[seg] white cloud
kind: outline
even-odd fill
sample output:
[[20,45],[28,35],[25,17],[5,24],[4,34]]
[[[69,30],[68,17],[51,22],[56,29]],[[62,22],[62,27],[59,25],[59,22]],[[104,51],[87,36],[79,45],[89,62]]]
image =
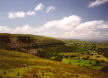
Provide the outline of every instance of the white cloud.
[[84,27],[86,30],[97,30],[94,28],[98,28],[101,27],[101,29],[104,23],[104,21],[100,20],[96,21],[98,20],[94,21],[90,21],[82,23],[75,28],[78,30],[83,30]]
[[41,3],[39,3],[35,8],[35,9],[33,10],[38,11],[42,10],[44,5]]
[[62,18],[64,19],[58,20],[50,21],[43,25],[41,29],[42,29],[42,30],[38,32],[42,32],[40,33],[47,36],[57,37],[66,38],[74,38],[79,39],[77,38],[82,39],[101,39],[108,38],[108,22],[106,22],[102,20],[95,20],[93,21],[81,22],[81,19],[82,21],[81,17],[74,15],[67,17]]
[[[9,12],[8,14],[8,18],[12,19],[19,18],[23,18],[29,15],[30,16],[35,15],[37,13],[35,12],[41,11],[44,7],[45,6],[41,3],[40,3],[32,10],[34,11],[29,11],[25,12],[21,11],[15,12]],[[49,6],[46,11],[47,13],[51,11],[55,10],[55,7],[51,6]]]
[[68,30],[78,25],[81,21],[81,17],[74,15],[67,17],[62,18],[64,19],[58,20],[50,21],[45,24],[44,27],[48,28],[55,27],[60,28],[66,30]]
[[96,0],[92,2],[90,2],[89,7],[94,7],[108,2],[108,0]]
[[14,12],[9,12],[8,14],[8,18],[13,19],[20,17],[18,18],[23,18],[27,15],[26,14],[25,12],[18,12],[12,13]]
[[31,16],[36,14],[36,12],[42,10],[43,6],[42,2],[41,4],[40,2],[34,9],[33,11],[21,12],[22,11],[14,12],[9,12],[8,14],[8,18],[12,19],[19,18],[23,18],[27,16],[27,15],[31,15]]
[[55,10],[55,7],[51,6],[49,6],[46,11],[47,13],[51,11]]
[[27,15],[31,15],[31,16],[36,14],[37,13],[33,11],[30,11],[26,12],[9,12],[8,14],[8,18],[12,19],[19,18],[23,18],[27,16]]
[[82,18],[76,15],[72,15],[72,16],[61,18],[63,19],[50,21],[46,23],[41,26],[37,27],[36,28],[28,25],[20,26],[22,27],[17,27],[13,29],[14,28],[10,28],[6,26],[0,26],[0,32],[4,33],[3,32],[15,33],[30,34],[41,35],[55,37],[65,38],[80,39],[106,39],[104,38],[108,39],[108,22],[106,22],[103,20],[97,20],[82,22]]
[[10,31],[10,29],[8,27],[4,26],[0,26],[0,32],[2,32],[6,33]]
[[35,12],[33,11],[29,11],[25,14],[30,15],[35,15]]

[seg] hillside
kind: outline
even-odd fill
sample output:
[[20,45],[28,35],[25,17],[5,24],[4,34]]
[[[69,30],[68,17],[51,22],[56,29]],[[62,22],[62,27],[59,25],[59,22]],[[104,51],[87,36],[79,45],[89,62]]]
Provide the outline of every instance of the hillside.
[[20,51],[26,53],[33,54],[40,57],[44,58],[49,59],[53,56],[59,53],[60,52],[69,52],[73,50],[69,47],[67,46],[66,46],[64,42],[58,39],[53,38],[49,37],[41,36],[34,35],[22,34],[15,34],[1,33],[0,36],[0,49],[4,49],[12,51]]
[[78,66],[71,65],[58,62],[49,60],[46,60],[30,54],[24,53],[13,51],[4,50],[0,49],[0,78],[107,78],[107,75],[102,72],[95,70],[88,69],[83,67],[84,68],[82,68]]
[[0,78],[8,78],[6,77],[13,78],[103,78],[107,77],[105,73],[107,73],[108,69],[107,70],[108,64],[108,59],[106,53],[107,55],[108,44],[95,42],[82,41],[76,40],[62,40],[49,37],[39,36],[35,35],[23,34],[15,34],[1,33],[0,36]]
[[37,53],[39,50],[39,48],[45,47],[49,46],[50,47],[62,45],[64,45],[64,42],[61,41],[53,38],[41,36],[31,35],[17,34],[13,34],[1,33],[0,36],[0,48],[3,49],[11,50],[16,51],[20,51],[29,53],[33,54],[37,54]]

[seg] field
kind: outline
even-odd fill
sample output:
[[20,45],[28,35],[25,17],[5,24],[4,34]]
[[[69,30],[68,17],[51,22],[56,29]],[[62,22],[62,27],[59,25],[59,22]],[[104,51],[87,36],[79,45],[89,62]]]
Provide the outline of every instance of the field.
[[108,46],[106,43],[90,42],[86,41],[70,40],[62,40],[48,37],[40,36],[29,35],[13,34],[0,34],[0,78],[107,78],[108,69],[107,71],[108,63],[107,50],[106,50]]
[[[78,66],[66,64],[54,61],[42,59],[36,56],[29,54],[19,52],[11,51],[4,50],[0,50],[0,58],[1,56],[0,63],[0,77],[3,78],[9,78],[7,77],[12,78],[37,78],[35,77],[40,78],[69,78],[67,77],[71,78],[75,77],[76,78],[81,77],[85,78],[83,77],[89,78],[93,77],[97,77],[97,75],[98,73],[100,78],[102,76],[103,77],[106,75],[102,72],[98,71],[85,68],[82,68]],[[101,74],[99,74],[100,72]]]

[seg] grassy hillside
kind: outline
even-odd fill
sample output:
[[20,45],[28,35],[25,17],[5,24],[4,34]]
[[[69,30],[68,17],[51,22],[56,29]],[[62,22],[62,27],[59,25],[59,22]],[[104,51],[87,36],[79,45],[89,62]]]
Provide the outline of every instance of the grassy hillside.
[[71,65],[58,62],[49,60],[42,59],[36,56],[29,54],[13,51],[4,50],[0,49],[0,78],[107,78],[107,75],[105,73],[98,71],[85,68],[84,67],[82,68],[78,66]]
[[[0,35],[0,78],[42,78],[84,78],[103,78],[107,77],[105,73],[107,73],[108,71],[107,66],[108,68],[108,60],[107,53],[108,45],[107,43],[93,42],[82,41],[74,40],[61,40],[53,38],[41,36],[34,35],[16,34],[9,34],[3,33],[1,34]],[[56,61],[51,61],[51,60],[55,60]],[[48,59],[50,60],[45,60]]]
[[33,54],[40,57],[49,59],[53,56],[58,54],[60,52],[68,52],[73,50],[68,46],[66,46],[64,42],[58,39],[53,38],[49,37],[39,36],[35,35],[31,35],[25,34],[27,35],[21,34],[15,34],[1,33],[0,36],[0,49],[4,49],[12,51],[19,51],[31,54]]
[[3,49],[11,50],[16,51],[20,51],[29,53],[33,54],[37,54],[37,53],[40,49],[38,51],[38,48],[47,47],[55,47],[61,45],[65,45],[63,44],[65,43],[60,40],[53,38],[41,36],[31,35],[17,34],[11,34],[1,33],[0,36],[0,48]]
[[[42,46],[46,46],[50,45],[48,46],[59,44],[57,45],[61,45],[65,43],[60,40],[54,38],[41,36],[34,35],[22,34],[12,34],[4,33],[0,33],[0,42],[2,43],[6,43],[10,44],[8,43],[12,44],[13,43],[13,45],[16,44],[17,44],[16,48],[19,44],[19,46],[24,46],[25,44],[25,46],[29,43],[30,45],[34,45],[32,44],[35,43],[33,44],[39,47]],[[9,46],[8,44],[7,46]],[[11,46],[14,47],[12,45]],[[22,44],[24,45],[21,45]]]

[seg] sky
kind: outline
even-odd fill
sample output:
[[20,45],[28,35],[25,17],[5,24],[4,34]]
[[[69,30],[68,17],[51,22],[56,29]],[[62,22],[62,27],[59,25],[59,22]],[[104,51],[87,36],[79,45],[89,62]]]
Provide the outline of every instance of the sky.
[[108,0],[0,0],[0,33],[10,33],[23,34],[27,34],[40,35],[53,37],[58,38],[80,39],[95,39],[104,40],[108,40]]

